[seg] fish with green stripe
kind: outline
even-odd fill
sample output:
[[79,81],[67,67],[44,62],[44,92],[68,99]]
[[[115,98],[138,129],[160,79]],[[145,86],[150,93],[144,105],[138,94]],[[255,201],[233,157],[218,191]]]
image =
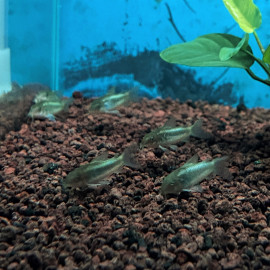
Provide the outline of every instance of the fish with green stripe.
[[70,172],[67,176],[63,181],[64,188],[70,187],[74,188],[83,187],[97,187],[97,186],[109,184],[108,177],[114,173],[119,173],[124,166],[135,168],[139,168],[140,166],[135,159],[135,155],[138,150],[137,144],[133,144],[124,150],[124,151],[121,155],[117,154],[114,158],[108,158],[108,153],[106,152],[94,159],[89,163],[81,166]]
[[227,167],[228,165],[227,161],[228,157],[227,156],[216,158],[211,161],[207,160],[206,161],[198,162],[198,155],[196,154],[191,158],[182,166],[174,171],[164,178],[161,187],[161,194],[165,196],[168,194],[178,194],[182,191],[195,191],[199,192],[202,190],[199,184],[202,180],[218,175],[226,179],[231,180],[232,176]]
[[129,91],[118,93],[116,93],[115,88],[116,87],[114,87],[110,89],[106,95],[96,99],[96,100],[92,101],[89,107],[89,111],[93,113],[93,112],[108,113],[112,113],[119,114],[119,111],[116,109],[121,106],[126,106],[132,102],[136,102],[139,100],[138,93],[138,89],[135,88]]
[[66,100],[52,101],[43,101],[35,104],[31,106],[28,116],[32,118],[32,119],[37,118],[47,118],[52,121],[55,121],[55,115],[59,113],[68,111],[69,105],[71,104],[72,100],[70,99],[64,99]]
[[140,145],[141,149],[145,147],[153,147],[151,148],[162,147],[160,148],[168,147],[175,148],[175,144],[176,144],[182,141],[187,142],[190,136],[197,137],[203,139],[207,139],[213,136],[202,128],[202,120],[200,119],[195,122],[192,126],[184,127],[176,127],[176,121],[172,116],[165,124],[165,125],[154,130],[144,136]]

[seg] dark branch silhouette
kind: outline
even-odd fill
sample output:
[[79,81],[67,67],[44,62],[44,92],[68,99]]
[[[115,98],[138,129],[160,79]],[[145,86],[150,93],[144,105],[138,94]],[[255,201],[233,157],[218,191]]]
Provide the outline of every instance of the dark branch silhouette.
[[168,10],[169,16],[169,20],[171,23],[174,29],[180,38],[183,42],[187,42],[186,41],[185,39],[176,26],[174,22],[170,8],[166,2],[165,4]]
[[183,0],[186,5],[190,10],[192,13],[196,14],[195,10],[191,7],[187,1],[188,0]]

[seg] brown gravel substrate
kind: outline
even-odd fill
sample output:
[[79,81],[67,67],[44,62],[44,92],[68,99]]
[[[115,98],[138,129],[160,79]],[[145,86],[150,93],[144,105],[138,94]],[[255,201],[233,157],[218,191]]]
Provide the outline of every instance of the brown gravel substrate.
[[38,84],[28,84],[21,87],[16,83],[12,83],[12,91],[0,96],[0,140],[2,140],[9,131],[13,130],[18,131],[21,127],[22,122],[25,122],[33,100],[36,94],[41,91],[46,91],[50,89],[44,85]]
[[[106,114],[89,115],[86,109],[90,99],[76,98],[65,121],[54,122],[38,120],[24,124],[18,132],[9,132],[0,144],[0,269],[21,269],[99,269],[103,270],[118,269],[167,269],[171,270],[184,269],[270,269],[270,119],[269,110],[257,109],[238,111],[228,106],[210,105],[205,102],[187,102],[182,104],[171,100],[143,100],[128,107],[120,109],[122,116]],[[197,119],[203,119],[204,127],[215,136],[210,140],[204,140],[193,138],[187,143],[180,143],[177,151],[162,152],[158,149],[145,149],[138,153],[138,159],[143,167],[138,170],[125,167],[121,173],[112,176],[110,185],[92,189],[63,190],[61,183],[66,174],[80,165],[91,161],[94,157],[107,150],[110,156],[120,153],[132,142],[140,142],[143,136],[152,129],[164,124],[171,114],[176,118],[178,125],[190,125]],[[234,178],[231,182],[218,177],[202,182],[203,193],[193,193],[183,192],[179,195],[170,195],[166,200],[159,192],[163,177],[179,166],[184,164],[196,152],[201,160],[226,155],[230,155],[229,166]]]

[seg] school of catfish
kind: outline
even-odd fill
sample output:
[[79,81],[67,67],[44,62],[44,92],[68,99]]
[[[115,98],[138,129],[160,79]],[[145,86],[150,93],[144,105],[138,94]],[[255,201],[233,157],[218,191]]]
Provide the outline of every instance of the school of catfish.
[[[140,145],[135,143],[126,148],[122,154],[118,154],[109,159],[107,152],[93,159],[90,163],[82,165],[71,171],[63,181],[63,188],[69,188],[96,187],[101,185],[105,185],[110,183],[108,179],[113,173],[119,173],[124,166],[128,166],[137,169],[141,167],[136,160],[135,156],[137,152],[145,147],[152,148],[160,148],[164,151],[168,151],[167,147],[176,150],[178,142],[187,142],[190,136],[205,140],[209,139],[213,136],[202,128],[203,121],[199,119],[192,125],[184,127],[176,125],[176,119],[171,117],[164,125],[153,130],[142,138]],[[203,191],[199,183],[205,179],[210,179],[216,175],[230,180],[232,176],[228,168],[227,156],[220,157],[210,160],[198,162],[198,155],[193,155],[185,164],[173,171],[164,178],[159,192],[165,197],[169,194],[178,194],[183,191],[198,192]],[[55,122],[55,115],[63,111],[67,110],[73,99],[62,99],[55,92],[49,91],[42,91],[35,96],[34,104],[31,108],[28,117],[35,118],[43,117]],[[118,107],[122,106],[126,106],[132,102],[140,100],[136,89],[120,93],[116,93],[115,88],[111,88],[105,96],[96,99],[92,101],[88,109],[90,113],[114,113],[119,114]]]

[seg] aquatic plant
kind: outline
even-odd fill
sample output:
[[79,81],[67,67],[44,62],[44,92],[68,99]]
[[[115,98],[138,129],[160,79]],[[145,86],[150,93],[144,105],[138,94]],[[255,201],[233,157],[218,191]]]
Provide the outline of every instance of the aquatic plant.
[[[167,62],[172,63],[190,66],[221,67],[226,67],[243,68],[253,79],[270,86],[270,45],[265,50],[255,30],[261,26],[262,18],[259,8],[253,3],[253,0],[223,0],[223,3],[239,26],[245,33],[243,38],[228,34],[222,33],[214,33],[201,36],[192,41],[174,45],[164,50],[160,54],[161,58]],[[252,49],[249,45],[249,33],[253,34],[263,56],[262,60],[254,55]],[[267,79],[260,78],[251,70],[251,66],[255,63],[256,62],[260,65],[267,75]]]

